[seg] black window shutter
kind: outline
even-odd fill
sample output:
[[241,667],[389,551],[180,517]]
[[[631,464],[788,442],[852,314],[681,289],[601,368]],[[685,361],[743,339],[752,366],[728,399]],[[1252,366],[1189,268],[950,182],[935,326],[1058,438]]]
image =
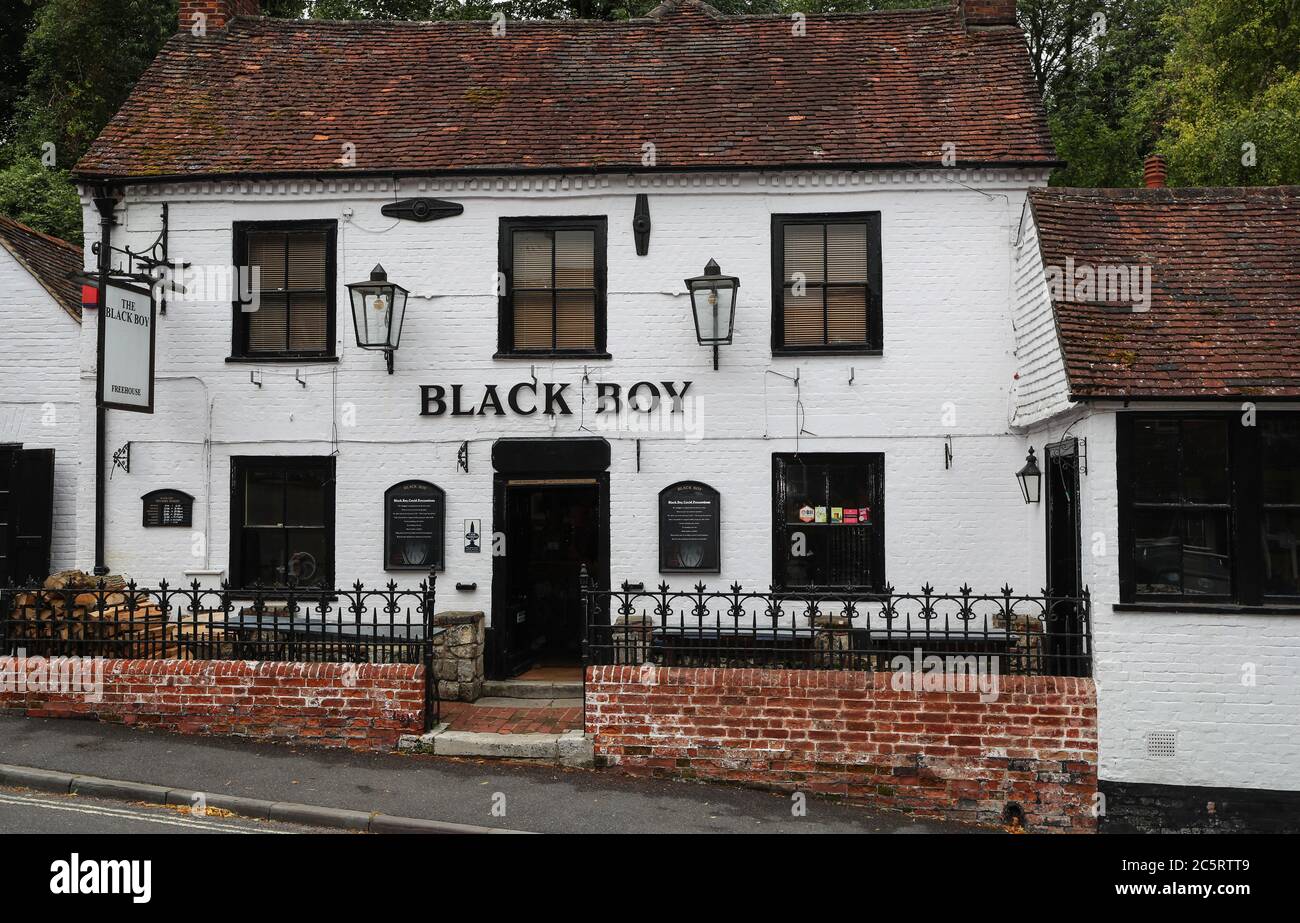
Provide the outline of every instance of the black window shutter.
[[12,483],[14,488],[13,577],[16,583],[37,583],[44,580],[50,573],[51,544],[53,519],[54,449],[24,449],[15,453]]

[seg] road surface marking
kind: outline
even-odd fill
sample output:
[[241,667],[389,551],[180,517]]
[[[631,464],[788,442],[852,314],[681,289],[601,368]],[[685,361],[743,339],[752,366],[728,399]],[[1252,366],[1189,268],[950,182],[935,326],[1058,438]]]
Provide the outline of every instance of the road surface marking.
[[143,810],[132,811],[128,809],[84,804],[61,803],[31,796],[0,794],[0,804],[30,806],[48,809],[142,821],[163,825],[198,828],[233,833],[251,833],[262,832],[283,834],[290,831],[272,830],[251,830],[198,818],[155,816],[147,813]]

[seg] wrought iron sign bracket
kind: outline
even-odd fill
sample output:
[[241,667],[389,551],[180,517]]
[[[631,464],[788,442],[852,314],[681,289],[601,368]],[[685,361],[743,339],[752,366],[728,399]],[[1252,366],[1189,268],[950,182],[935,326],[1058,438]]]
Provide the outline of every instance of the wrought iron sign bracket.
[[465,473],[469,473],[469,441],[463,441],[458,451],[457,463],[459,470]]
[[[113,270],[108,273],[109,281],[120,281],[145,284],[152,288],[160,281],[167,283],[157,287],[159,313],[165,316],[167,308],[166,297],[169,291],[184,294],[184,287],[169,275],[174,269],[187,270],[192,264],[187,261],[171,261],[168,254],[169,218],[169,207],[165,202],[161,207],[161,225],[158,235],[149,246],[139,250],[128,247],[110,246],[110,253],[126,257],[126,270]],[[92,252],[98,256],[101,248],[100,241],[92,244]],[[99,279],[96,273],[92,283],[98,285]]]
[[125,473],[130,474],[131,441],[128,441],[121,447],[114,452],[112,459],[114,469],[120,469]]

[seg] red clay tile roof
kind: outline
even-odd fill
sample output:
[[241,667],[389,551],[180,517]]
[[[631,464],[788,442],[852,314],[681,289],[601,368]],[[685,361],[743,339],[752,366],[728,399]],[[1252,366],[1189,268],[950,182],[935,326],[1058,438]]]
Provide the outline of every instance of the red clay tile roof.
[[1150,307],[1147,313],[1087,300],[1079,291],[1054,293],[1055,316],[1073,398],[1184,397],[1300,397],[1300,187],[1265,188],[1091,189],[1033,189],[1029,194],[1044,264],[1064,270],[1071,257],[1077,279],[1082,267],[1119,266],[1150,267]]
[[[1013,28],[965,31],[954,9],[807,16],[807,36],[794,36],[789,16],[721,16],[690,0],[661,6],[658,17],[619,22],[563,21],[509,22],[505,37],[492,37],[490,22],[338,22],[241,18],[201,39],[184,32],[170,39],[128,100],[76,167],[81,178],[365,172],[640,170],[647,142],[655,145],[656,169],[938,164],[946,142],[954,142],[959,164],[1053,164],[1057,161],[1031,74],[1022,32]],[[345,143],[356,144],[354,168],[340,165]]]
[[80,321],[81,315],[81,284],[78,277],[84,269],[82,248],[57,238],[42,233],[4,216],[0,216],[0,246],[10,252],[23,268],[35,278],[67,313]]

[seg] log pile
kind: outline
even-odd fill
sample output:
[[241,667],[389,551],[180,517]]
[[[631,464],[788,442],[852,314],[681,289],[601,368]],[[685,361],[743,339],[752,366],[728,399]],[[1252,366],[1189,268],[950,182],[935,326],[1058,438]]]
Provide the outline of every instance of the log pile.
[[41,591],[15,593],[3,630],[6,649],[24,649],[28,655],[51,656],[92,656],[135,659],[192,659],[193,640],[213,641],[222,629],[202,623],[182,625],[171,619],[147,593],[128,594],[126,581],[119,576],[95,577],[79,571],[64,571],[47,578]]

